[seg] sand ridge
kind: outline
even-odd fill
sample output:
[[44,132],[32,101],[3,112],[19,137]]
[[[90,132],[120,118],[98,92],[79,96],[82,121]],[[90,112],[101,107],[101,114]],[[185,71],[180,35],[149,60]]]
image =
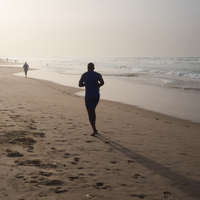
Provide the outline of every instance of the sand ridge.
[[73,95],[78,89],[58,85],[47,81],[18,77],[11,75],[21,70],[17,68],[0,68],[1,73],[0,86],[1,97],[0,102],[0,170],[0,199],[6,200],[19,199],[29,200],[42,199],[50,200],[79,199],[165,199],[200,199],[200,161],[199,157],[200,149],[199,145],[200,137],[199,133],[200,124],[190,122],[143,110],[132,106],[101,100],[97,108],[97,126],[99,133],[96,137],[91,137],[91,128],[89,124],[83,98]]

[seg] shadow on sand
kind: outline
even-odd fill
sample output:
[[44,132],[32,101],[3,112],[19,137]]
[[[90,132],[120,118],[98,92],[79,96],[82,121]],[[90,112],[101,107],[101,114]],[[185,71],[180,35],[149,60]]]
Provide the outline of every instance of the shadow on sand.
[[120,152],[130,159],[132,159],[139,164],[160,175],[170,180],[171,181],[171,185],[181,191],[189,195],[190,196],[199,200],[200,198],[200,182],[191,179],[183,176],[167,167],[164,166],[146,157],[142,156],[142,155],[131,150],[115,142],[108,139],[100,134],[99,133],[96,137],[104,142],[114,149]]

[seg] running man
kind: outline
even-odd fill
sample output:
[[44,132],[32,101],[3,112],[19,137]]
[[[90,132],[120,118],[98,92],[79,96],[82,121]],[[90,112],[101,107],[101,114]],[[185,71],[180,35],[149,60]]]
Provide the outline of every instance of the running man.
[[89,63],[88,66],[88,71],[83,74],[79,82],[79,87],[85,87],[86,92],[85,93],[85,103],[89,118],[90,123],[93,129],[93,134],[91,134],[91,136],[95,136],[96,133],[97,135],[96,122],[96,116],[95,109],[99,101],[100,96],[99,89],[100,87],[104,85],[104,81],[101,74],[94,72],[94,65],[93,63]]
[[29,66],[25,61],[25,64],[23,66],[25,74],[25,77],[27,77],[27,73],[29,68]]

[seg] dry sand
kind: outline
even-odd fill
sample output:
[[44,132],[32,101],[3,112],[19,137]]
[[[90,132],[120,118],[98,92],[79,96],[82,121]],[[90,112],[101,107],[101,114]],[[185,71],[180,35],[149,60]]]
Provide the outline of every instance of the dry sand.
[[100,134],[95,137],[89,136],[92,132],[84,105],[84,99],[73,94],[79,90],[46,81],[20,77],[11,75],[22,70],[17,68],[2,68],[0,70],[0,169],[0,200],[76,200],[88,199],[121,200],[137,200],[141,199],[150,200],[160,200],[164,199],[181,200],[200,199],[200,124],[190,122],[143,110],[133,106],[101,100],[97,108],[97,127]]

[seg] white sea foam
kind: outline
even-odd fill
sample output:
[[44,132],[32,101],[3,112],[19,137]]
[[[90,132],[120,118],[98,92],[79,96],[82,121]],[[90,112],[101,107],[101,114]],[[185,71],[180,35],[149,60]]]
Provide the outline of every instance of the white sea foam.
[[[148,79],[155,78],[155,82],[156,81],[163,78],[169,81],[170,85],[166,84],[162,85],[163,86],[173,87],[173,82],[174,83],[177,82],[174,86],[176,88],[181,88],[200,89],[200,57],[193,58],[187,57],[168,58],[168,57],[161,58],[157,57],[137,58],[89,58],[57,58],[51,57],[53,58],[10,58],[22,62],[28,62],[32,68],[44,69],[52,72],[64,74],[74,74],[79,75],[85,71],[88,62],[94,62],[98,71],[99,71],[105,76],[120,76],[131,77],[140,76],[145,77]],[[190,84],[192,80],[193,85]],[[181,85],[176,85],[178,83]],[[176,80],[180,80],[178,82]],[[186,84],[189,83],[189,85]]]

